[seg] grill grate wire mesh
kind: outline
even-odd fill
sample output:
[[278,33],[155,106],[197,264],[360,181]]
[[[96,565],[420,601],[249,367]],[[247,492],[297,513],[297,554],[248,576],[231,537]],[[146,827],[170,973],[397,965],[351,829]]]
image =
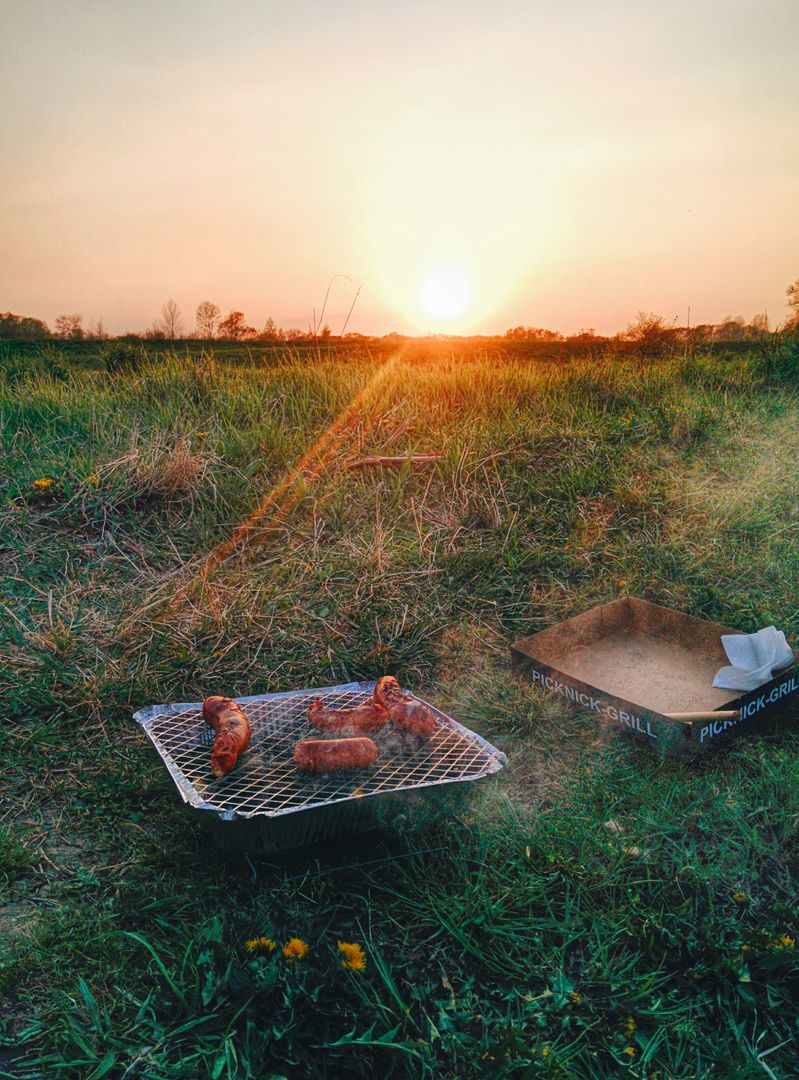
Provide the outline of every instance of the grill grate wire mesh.
[[428,742],[401,736],[390,725],[370,736],[378,746],[378,763],[364,770],[314,775],[298,770],[293,762],[294,745],[300,738],[323,738],[323,734],[308,721],[308,703],[321,698],[327,707],[342,708],[361,704],[371,697],[373,684],[350,684],[338,687],[238,699],[252,726],[252,743],[231,773],[217,780],[210,770],[210,755],[214,734],[202,718],[201,705],[151,707],[135,714],[167,766],[184,799],[195,806],[218,811],[223,817],[275,816],[344,800],[458,781],[475,780],[500,770],[507,761],[502,753],[431,705],[437,728]]

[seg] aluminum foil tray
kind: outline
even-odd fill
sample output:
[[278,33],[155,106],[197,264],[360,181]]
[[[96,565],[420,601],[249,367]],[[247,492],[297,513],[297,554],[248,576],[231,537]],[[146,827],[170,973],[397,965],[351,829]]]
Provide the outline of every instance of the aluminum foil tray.
[[378,761],[373,767],[348,773],[308,774],[297,769],[293,761],[294,745],[299,738],[321,736],[306,717],[309,702],[319,698],[332,708],[353,706],[370,699],[375,682],[355,682],[336,686],[237,698],[252,726],[252,743],[231,773],[217,780],[209,767],[213,733],[201,716],[202,702],[147,706],[133,714],[164,762],[184,802],[227,822],[251,820],[270,824],[271,848],[308,843],[351,826],[376,796],[413,792],[481,779],[501,770],[507,762],[505,754],[430,704],[437,727],[428,742],[401,739],[390,725],[372,736],[378,747]]

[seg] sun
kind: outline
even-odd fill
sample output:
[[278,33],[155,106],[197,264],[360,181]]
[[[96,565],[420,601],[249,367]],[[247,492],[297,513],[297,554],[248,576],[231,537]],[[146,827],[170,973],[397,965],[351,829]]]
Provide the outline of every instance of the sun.
[[420,306],[426,314],[437,320],[443,321],[452,320],[463,314],[472,300],[472,289],[468,280],[461,274],[453,270],[441,269],[429,274],[423,281],[419,289],[418,300]]

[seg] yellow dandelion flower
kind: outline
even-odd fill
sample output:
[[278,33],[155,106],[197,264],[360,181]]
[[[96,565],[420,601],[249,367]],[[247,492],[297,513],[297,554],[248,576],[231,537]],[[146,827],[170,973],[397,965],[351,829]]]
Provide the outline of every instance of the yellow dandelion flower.
[[735,902],[740,904],[744,904],[748,903],[749,899],[748,895],[742,890],[738,890],[732,893],[732,898]]
[[98,476],[96,474],[92,474],[86,478],[86,484],[90,486],[98,486],[100,481]]
[[252,954],[259,953],[271,953],[276,949],[277,944],[273,939],[266,937],[256,937],[245,942],[245,947],[248,952]]
[[309,949],[308,943],[298,938],[291,938],[282,948],[283,955],[287,962],[293,962],[296,960],[302,960],[306,955]]
[[33,481],[31,486],[35,489],[39,490],[43,490],[47,489],[52,486],[53,481],[49,478],[41,478]]
[[197,437],[201,439],[205,439],[207,437],[208,433],[209,432],[203,431],[198,431],[195,433]]
[[341,968],[357,971],[364,971],[366,967],[366,957],[363,949],[358,943],[349,943],[338,941],[338,950],[342,955]]
[[631,1046],[627,1046],[624,1053],[630,1057],[634,1057],[636,1053],[635,1047]]
[[627,587],[627,580],[622,578],[617,581],[617,589],[621,590]]
[[580,1004],[583,1000],[582,995],[576,992],[571,992],[569,996],[572,1003],[576,1004]]
[[548,1046],[544,1046],[541,1051],[542,1057],[548,1057],[550,1052]]
[[787,934],[784,934],[768,943],[767,948],[777,951],[785,949],[791,949],[795,948],[795,940]]
[[625,1024],[625,1031],[630,1035],[634,1033],[637,1026],[635,1020],[632,1016],[629,1016]]

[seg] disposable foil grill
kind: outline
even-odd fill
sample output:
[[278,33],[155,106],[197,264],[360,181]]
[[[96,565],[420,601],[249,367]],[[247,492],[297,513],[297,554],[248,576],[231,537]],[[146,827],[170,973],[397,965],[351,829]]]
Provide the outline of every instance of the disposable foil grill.
[[308,720],[308,703],[320,698],[328,708],[350,708],[370,699],[375,683],[353,683],[339,686],[235,699],[247,714],[252,730],[251,745],[229,775],[215,779],[209,763],[214,734],[202,717],[202,703],[185,703],[147,707],[134,714],[166,765],[184,800],[196,808],[216,811],[223,819],[266,817],[271,818],[351,800],[362,799],[388,793],[480,779],[500,770],[507,762],[504,754],[433,706],[428,704],[436,719],[435,731],[429,741],[401,736],[390,724],[370,736],[378,747],[378,760],[374,766],[355,771],[314,774],[298,770],[292,758],[298,739],[324,737]]

